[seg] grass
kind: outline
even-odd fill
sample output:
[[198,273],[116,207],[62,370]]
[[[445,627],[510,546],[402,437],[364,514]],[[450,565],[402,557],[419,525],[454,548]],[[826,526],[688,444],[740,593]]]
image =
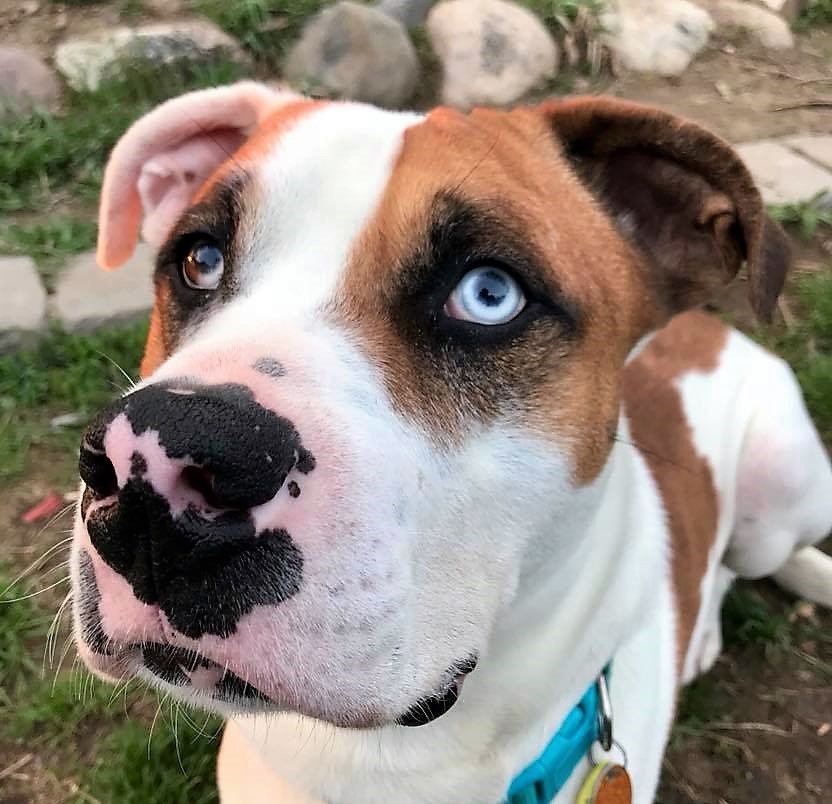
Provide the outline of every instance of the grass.
[[[130,384],[121,369],[133,378],[137,376],[137,370],[148,325],[143,323],[127,327],[102,331],[94,335],[74,335],[55,329],[34,348],[0,358],[0,487],[26,469],[30,450],[37,445],[49,447],[69,456],[76,449],[83,421]],[[79,425],[54,430],[49,424],[51,417],[69,413],[78,414]]]
[[6,749],[23,753],[41,753],[48,757],[50,769],[76,780],[80,791],[76,803],[96,801],[106,804],[213,804],[218,801],[214,778],[219,723],[214,718],[196,725],[185,711],[158,718],[155,728],[147,713],[155,712],[155,695],[136,689],[114,697],[112,687],[83,674],[61,671],[53,681],[51,671],[43,675],[39,658],[52,612],[45,612],[31,599],[10,603],[24,591],[20,584],[8,589],[11,570],[0,568],[0,712],[0,741]]
[[604,0],[519,0],[519,5],[524,6],[532,12],[549,27],[556,31],[563,31],[563,22],[571,23],[576,20],[581,9],[587,9],[595,19],[604,8]]
[[755,646],[765,649],[770,646],[782,648],[789,646],[791,627],[787,612],[780,607],[776,608],[764,598],[757,589],[744,585],[735,585],[726,596],[721,613],[724,644],[729,648],[733,647],[740,648]]
[[23,674],[32,672],[37,668],[28,646],[48,625],[48,617],[39,616],[30,599],[12,604],[8,602],[26,593],[18,584],[10,587],[11,571],[0,565],[0,677],[4,682],[0,687],[0,713],[3,708],[5,697],[11,686]]
[[832,443],[832,269],[803,277],[796,285],[795,292],[800,309],[797,320],[788,327],[775,332],[761,332],[756,336],[762,343],[776,352],[789,362],[796,374],[809,410],[824,442],[828,444]]
[[779,222],[795,231],[805,241],[810,241],[820,229],[832,227],[832,196],[822,192],[811,199],[806,201],[792,204],[776,205],[769,208],[770,215]]
[[66,216],[54,216],[37,223],[0,223],[0,253],[10,255],[29,255],[35,260],[42,275],[49,285],[54,277],[55,271],[68,256],[90,249],[95,243],[97,228],[95,223],[92,219]]
[[799,29],[804,29],[818,25],[827,25],[832,24],[832,0],[809,0],[805,9],[796,21],[795,27]]
[[305,21],[322,8],[329,4],[328,0],[233,0],[196,0],[196,10],[213,20],[218,25],[236,38],[266,67],[276,67],[280,65],[290,44],[295,41]]
[[103,167],[113,145],[135,119],[162,101],[191,89],[229,82],[241,77],[241,68],[228,62],[197,68],[186,66],[167,66],[162,81],[158,70],[136,64],[123,66],[119,75],[106,82],[95,92],[69,92],[65,114],[54,115],[43,111],[5,121],[0,131],[0,212],[22,212],[44,214],[55,201],[68,198],[94,203],[99,192]]

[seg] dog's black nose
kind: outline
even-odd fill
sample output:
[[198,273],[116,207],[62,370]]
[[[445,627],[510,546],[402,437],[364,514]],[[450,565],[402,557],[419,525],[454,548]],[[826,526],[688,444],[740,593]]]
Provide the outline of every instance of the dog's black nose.
[[[254,605],[279,602],[297,592],[303,563],[299,552],[285,529],[257,532],[250,509],[274,498],[292,471],[308,474],[316,463],[291,422],[259,404],[248,387],[230,384],[209,386],[170,382],[147,386],[117,401],[98,415],[82,438],[79,468],[87,487],[81,509],[92,544],[103,560],[129,581],[137,597],[145,603],[159,603],[173,626],[193,639],[205,633],[229,635],[239,617]],[[288,496],[296,497],[297,483],[292,481]]]
[[[177,481],[201,495],[207,508],[222,510],[251,508],[271,500],[282,486],[292,468],[307,474],[314,466],[314,458],[302,445],[299,434],[291,422],[259,404],[249,389],[241,385],[192,386],[186,383],[167,383],[148,386],[120,399],[97,416],[81,440],[80,476],[100,499],[117,492],[116,472],[112,464],[113,453],[125,452],[125,440],[133,441],[131,475],[165,476],[154,489],[164,496],[168,490],[163,486],[171,483],[171,464],[178,468]],[[148,433],[156,435],[161,450],[143,451],[140,438]],[[112,425],[123,415],[126,420],[118,428]]]

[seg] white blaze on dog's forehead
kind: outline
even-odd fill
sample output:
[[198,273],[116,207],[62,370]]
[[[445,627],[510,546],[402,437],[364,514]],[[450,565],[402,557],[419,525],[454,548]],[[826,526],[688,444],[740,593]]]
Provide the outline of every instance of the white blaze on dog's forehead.
[[252,191],[248,195],[240,226],[239,282],[242,294],[267,298],[271,315],[294,315],[319,307],[332,297],[353,245],[379,203],[401,149],[404,130],[420,121],[420,115],[389,112],[358,104],[331,104],[305,115],[275,141],[272,150],[254,166]]

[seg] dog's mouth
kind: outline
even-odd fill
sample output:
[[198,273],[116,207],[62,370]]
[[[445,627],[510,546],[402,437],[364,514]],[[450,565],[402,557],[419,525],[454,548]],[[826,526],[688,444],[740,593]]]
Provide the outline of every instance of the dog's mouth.
[[246,708],[259,704],[268,705],[273,704],[272,700],[254,686],[223,666],[193,651],[164,644],[146,643],[138,648],[142,669],[166,684],[196,693],[207,695],[215,701]]
[[[293,711],[294,707],[277,702],[254,685],[224,666],[192,650],[158,642],[145,642],[140,644],[109,645],[106,651],[94,650],[88,655],[87,662],[98,672],[113,679],[135,676],[181,693],[198,705],[207,705],[209,701],[245,713]],[[397,725],[412,727],[427,725],[445,714],[458,702],[465,678],[476,668],[477,658],[473,656],[452,666],[445,675],[450,679],[435,693],[419,700],[393,721]],[[385,726],[385,720],[372,717],[368,719],[349,717],[338,723],[326,718],[335,725],[361,729]],[[318,717],[307,712],[308,717]]]
[[477,662],[477,657],[472,657],[452,667],[449,674],[453,677],[451,682],[439,692],[431,696],[419,700],[395,721],[399,725],[412,727],[425,725],[437,719],[448,712],[459,699],[462,685],[467,675],[475,669]]

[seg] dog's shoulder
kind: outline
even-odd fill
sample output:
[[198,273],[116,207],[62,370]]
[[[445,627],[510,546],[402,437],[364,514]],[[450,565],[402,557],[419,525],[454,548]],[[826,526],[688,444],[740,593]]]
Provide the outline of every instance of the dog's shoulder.
[[701,582],[708,568],[710,554],[717,537],[720,499],[712,459],[699,448],[682,386],[682,379],[694,372],[701,377],[715,375],[733,331],[715,317],[696,311],[677,316],[639,348],[625,368],[622,379],[622,395],[633,444],[641,453],[648,465],[662,499],[670,532],[672,578],[677,608],[677,660],[681,669],[701,606]]

